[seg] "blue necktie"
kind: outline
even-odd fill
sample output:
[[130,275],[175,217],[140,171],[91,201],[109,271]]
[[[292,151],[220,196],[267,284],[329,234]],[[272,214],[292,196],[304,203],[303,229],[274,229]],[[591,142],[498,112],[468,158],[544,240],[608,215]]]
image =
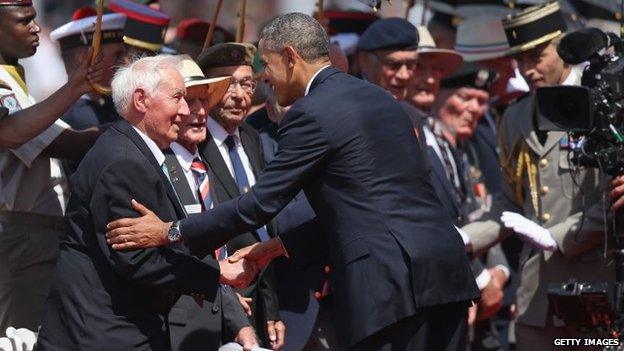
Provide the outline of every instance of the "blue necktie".
[[[233,168],[236,182],[238,186],[240,194],[246,193],[250,188],[248,179],[240,156],[237,151],[234,136],[230,135],[224,141],[228,148],[229,155]],[[269,236],[266,229],[263,225],[262,227],[256,230],[260,241],[265,241],[269,240]]]

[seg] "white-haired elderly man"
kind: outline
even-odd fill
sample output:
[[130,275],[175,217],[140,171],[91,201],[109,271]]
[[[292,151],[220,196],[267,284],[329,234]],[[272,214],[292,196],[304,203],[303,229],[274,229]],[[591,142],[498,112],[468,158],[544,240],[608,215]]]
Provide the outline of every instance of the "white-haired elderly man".
[[[170,350],[165,316],[180,294],[192,294],[204,296],[197,304],[210,305],[218,298],[220,283],[238,286],[245,285],[257,271],[252,263],[231,264],[226,261],[218,262],[209,256],[202,260],[190,255],[183,245],[177,244],[155,249],[120,251],[112,250],[106,242],[106,224],[113,219],[138,215],[131,207],[130,198],[147,204],[162,217],[174,221],[186,215],[163,168],[165,158],[161,150],[168,147],[178,136],[180,122],[189,115],[189,108],[185,99],[185,84],[177,68],[180,59],[162,55],[138,60],[118,70],[112,82],[113,98],[117,110],[123,118],[104,133],[83,160],[73,178],[73,192],[68,206],[67,217],[69,227],[56,268],[56,276],[46,302],[42,327],[39,337],[39,350]],[[220,307],[214,303],[212,310],[218,312]]]

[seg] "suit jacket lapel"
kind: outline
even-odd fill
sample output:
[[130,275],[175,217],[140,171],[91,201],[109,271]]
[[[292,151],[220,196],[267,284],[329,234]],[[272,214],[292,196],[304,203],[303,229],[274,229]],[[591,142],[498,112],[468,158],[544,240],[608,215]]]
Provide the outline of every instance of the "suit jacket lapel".
[[161,179],[165,187],[168,196],[173,205],[178,216],[181,218],[185,217],[185,212],[168,178],[163,172],[161,167],[157,162],[154,156],[145,143],[129,123],[124,120],[119,122],[114,125],[116,129],[128,137],[137,147],[140,151],[148,160]]
[[443,190],[449,202],[452,206],[455,212],[455,213],[459,214],[459,205],[455,199],[454,195],[451,193],[454,186],[449,180],[442,163],[435,151],[431,146],[427,146],[427,152],[433,157],[429,157],[431,168],[437,178],[440,179],[441,184],[443,185],[441,190]]
[[565,132],[555,131],[549,131],[547,139],[543,148],[543,152],[544,153],[539,156],[543,156],[549,152],[556,145],[560,142],[560,141],[566,134]]
[[239,131],[243,148],[245,152],[249,159],[256,180],[264,167],[264,163],[262,157],[259,142],[259,140],[254,141],[250,135],[246,125],[239,126]]
[[519,125],[520,123],[520,129],[528,146],[538,155],[542,155],[544,151],[543,146],[540,142],[534,127],[533,122],[533,117],[536,112],[535,101],[535,94],[532,92],[530,96],[526,97],[527,101],[525,106],[526,108],[522,111],[523,115],[516,117],[521,119]]
[[186,176],[174,152],[169,148],[164,150],[165,160],[169,174],[169,178],[178,197],[183,206],[198,204],[193,193],[194,189],[192,189],[188,183]]
[[238,187],[222,157],[220,152],[210,133],[207,133],[206,141],[199,146],[199,149],[203,159],[207,162],[210,169],[215,177],[214,181],[220,183],[221,185],[232,198],[239,195]]

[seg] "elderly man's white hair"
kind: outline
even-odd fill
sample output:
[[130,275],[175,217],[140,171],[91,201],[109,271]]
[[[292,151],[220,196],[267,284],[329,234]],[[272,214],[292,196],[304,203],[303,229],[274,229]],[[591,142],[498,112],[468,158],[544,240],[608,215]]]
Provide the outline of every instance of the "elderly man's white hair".
[[111,85],[113,102],[118,113],[123,117],[127,117],[135,90],[139,88],[145,90],[148,95],[153,95],[157,90],[163,76],[163,71],[167,69],[176,69],[181,60],[180,56],[161,55],[140,58],[126,66],[119,68],[114,75]]

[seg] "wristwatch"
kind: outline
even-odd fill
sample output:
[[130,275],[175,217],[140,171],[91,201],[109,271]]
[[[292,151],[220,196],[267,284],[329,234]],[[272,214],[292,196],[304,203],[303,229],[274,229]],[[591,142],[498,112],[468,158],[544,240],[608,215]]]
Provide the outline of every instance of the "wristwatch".
[[168,231],[167,236],[169,242],[174,243],[180,241],[181,237],[181,234],[179,226],[180,226],[180,221],[178,220],[179,221],[174,221]]

